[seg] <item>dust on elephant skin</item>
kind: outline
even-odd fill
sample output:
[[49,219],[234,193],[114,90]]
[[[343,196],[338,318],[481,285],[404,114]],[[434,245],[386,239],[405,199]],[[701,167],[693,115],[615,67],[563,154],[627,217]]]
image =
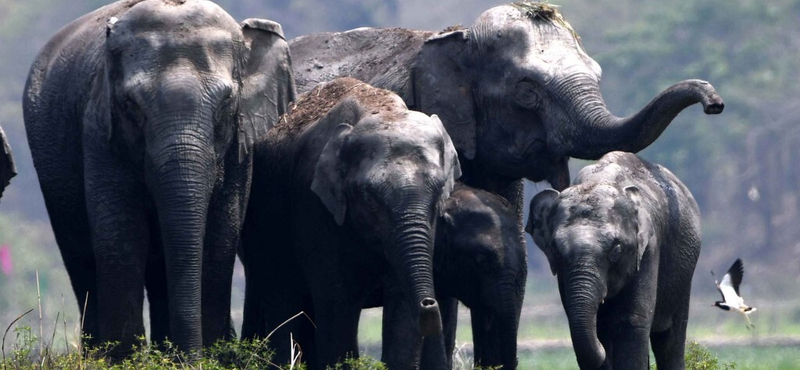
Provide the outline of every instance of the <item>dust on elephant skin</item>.
[[[242,337],[265,336],[291,316],[303,310],[311,317],[316,327],[303,320],[295,320],[274,331],[272,339],[279,343],[288,340],[290,332],[302,347],[310,368],[323,369],[358,351],[356,339],[358,317],[366,299],[384,283],[399,288],[401,325],[413,334],[402,344],[411,354],[386,360],[391,368],[404,369],[418,365],[423,337],[440,333],[442,325],[433,285],[432,256],[436,220],[460,173],[458,158],[452,142],[437,117],[409,110],[401,99],[394,94],[351,78],[336,79],[300,96],[290,110],[256,147],[252,191],[242,236],[242,255],[247,283]],[[289,352],[278,346],[276,361],[288,360]]]

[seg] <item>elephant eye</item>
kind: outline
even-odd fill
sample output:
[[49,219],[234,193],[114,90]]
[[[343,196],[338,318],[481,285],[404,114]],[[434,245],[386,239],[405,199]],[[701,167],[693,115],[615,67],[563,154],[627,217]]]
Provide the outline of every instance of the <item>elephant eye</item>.
[[612,248],[610,249],[609,254],[609,260],[613,263],[617,262],[619,259],[622,253],[622,244],[619,242],[615,242]]
[[541,99],[539,93],[539,86],[535,82],[526,79],[518,82],[515,88],[515,102],[523,108],[530,109],[537,109],[541,104]]
[[475,257],[475,262],[477,266],[479,269],[483,269],[488,268],[495,259],[493,255],[491,253],[485,252],[481,252],[483,253],[478,253]]
[[368,192],[369,191],[363,190],[362,191],[362,195],[364,202],[365,205],[370,212],[377,212],[379,209],[379,204],[373,195]]

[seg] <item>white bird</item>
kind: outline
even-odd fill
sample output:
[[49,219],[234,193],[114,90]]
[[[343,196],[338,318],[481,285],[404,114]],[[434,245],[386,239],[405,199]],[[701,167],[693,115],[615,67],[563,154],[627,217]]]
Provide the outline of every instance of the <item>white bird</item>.
[[[711,306],[716,306],[723,310],[728,311],[732,310],[741,314],[747,321],[749,329],[755,326],[749,320],[748,315],[756,310],[756,308],[745,305],[743,299],[739,293],[739,289],[744,273],[743,265],[741,259],[737,259],[723,277],[721,284],[715,279],[715,283],[717,288],[722,295],[723,301],[717,301]],[[712,271],[712,276],[714,276]]]

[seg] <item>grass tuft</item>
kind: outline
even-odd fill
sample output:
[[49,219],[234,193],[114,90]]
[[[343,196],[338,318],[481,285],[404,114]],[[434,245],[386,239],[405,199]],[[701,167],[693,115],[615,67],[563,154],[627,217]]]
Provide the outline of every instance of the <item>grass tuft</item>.
[[[305,370],[305,365],[298,362],[282,365],[272,363],[273,350],[269,348],[267,339],[221,341],[204,350],[204,356],[193,360],[176,348],[172,343],[150,344],[142,337],[139,345],[135,346],[132,354],[125,359],[114,363],[106,357],[116,345],[112,343],[106,344],[99,347],[85,348],[81,351],[71,351],[64,353],[57,353],[53,351],[36,336],[30,326],[14,327],[11,353],[0,362],[0,370],[156,370],[255,370],[275,366],[283,370]],[[356,359],[352,357],[334,367],[330,370],[387,370],[384,364],[367,356]]]

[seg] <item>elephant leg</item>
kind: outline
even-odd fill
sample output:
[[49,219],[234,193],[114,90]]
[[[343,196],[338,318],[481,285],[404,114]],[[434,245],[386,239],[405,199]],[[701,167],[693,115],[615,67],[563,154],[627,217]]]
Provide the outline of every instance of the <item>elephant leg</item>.
[[[324,297],[314,296],[315,319],[317,326],[315,338],[317,345],[316,368],[312,366],[311,358],[308,362],[310,370],[322,370],[348,358],[359,358],[357,337],[358,327],[363,300],[354,300],[334,289],[326,293]],[[390,369],[402,369],[389,365]]]
[[248,157],[240,162],[238,155],[238,147],[234,144],[226,155],[224,180],[217,187],[211,199],[206,239],[204,245],[203,266],[202,299],[203,342],[206,347],[213,345],[217,340],[228,340],[236,336],[231,319],[231,289],[234,265],[247,205],[251,174],[252,158]]
[[650,326],[646,315],[630,314],[624,314],[613,339],[612,356],[613,362],[607,361],[607,363],[613,363],[612,369],[649,369],[649,342]]
[[[390,369],[407,370],[420,368],[423,339],[406,293],[401,290],[401,282],[397,276],[389,276],[384,279],[384,300],[382,338],[382,360]],[[430,365],[437,365],[431,369],[441,369],[444,358],[443,350],[440,346],[445,345],[442,335],[430,337],[434,351],[428,355],[434,360]]]
[[[294,341],[298,344],[302,353],[302,360],[308,364],[309,370],[315,369],[316,359],[315,327],[316,322],[312,299],[304,279],[298,273],[299,267],[286,260],[281,260],[283,266],[259,266],[265,273],[258,276],[264,280],[257,280],[254,285],[259,292],[260,301],[252,303],[257,306],[259,327],[264,333],[255,337],[268,338],[271,346],[275,352],[271,362],[282,367],[292,361],[293,347]],[[245,301],[251,301],[251,297],[247,297]],[[248,286],[252,282],[248,280]]]
[[[150,245],[145,276],[145,285],[149,304],[150,320],[150,342],[162,346],[169,337],[169,319],[168,300],[166,279],[166,266],[160,239],[157,222],[150,222],[150,228],[151,232]],[[151,216],[150,221],[157,220]]]
[[261,287],[255,286],[265,284],[266,278],[261,274],[258,268],[250,268],[249,270],[244,262],[245,268],[245,295],[243,311],[243,319],[241,333],[241,339],[248,339],[263,338],[267,335],[264,317],[263,297],[260,293]]
[[125,165],[116,161],[114,156],[101,154],[87,157],[86,174],[86,198],[97,270],[98,310],[99,316],[99,338],[100,342],[113,341],[120,342],[110,353],[111,358],[121,358],[131,353],[133,347],[144,334],[142,311],[145,274],[148,251],[149,231],[145,206],[144,185],[138,182],[133,174],[127,170]]
[[689,299],[687,295],[673,316],[670,327],[666,331],[655,333],[651,333],[650,337],[658,370],[681,370],[685,369],[685,363],[684,359],[685,351],[686,332],[688,323]]
[[229,240],[229,243],[222,243],[205,246],[203,259],[202,306],[203,346],[208,347],[220,340],[228,340],[236,336],[231,321],[231,289],[233,272],[236,254],[236,240]]
[[96,271],[94,253],[92,247],[86,204],[84,184],[82,155],[80,147],[59,146],[58,153],[48,153],[53,149],[48,145],[44,146],[35,139],[31,137],[30,145],[46,207],[63,262],[68,274],[81,318],[82,333],[87,339],[86,344],[92,346],[99,345],[97,306]]
[[458,300],[451,297],[444,297],[438,296],[437,301],[439,304],[443,325],[443,331],[441,335],[431,336],[424,338],[420,368],[422,370],[452,369],[453,354],[455,346],[455,341],[458,318]]

